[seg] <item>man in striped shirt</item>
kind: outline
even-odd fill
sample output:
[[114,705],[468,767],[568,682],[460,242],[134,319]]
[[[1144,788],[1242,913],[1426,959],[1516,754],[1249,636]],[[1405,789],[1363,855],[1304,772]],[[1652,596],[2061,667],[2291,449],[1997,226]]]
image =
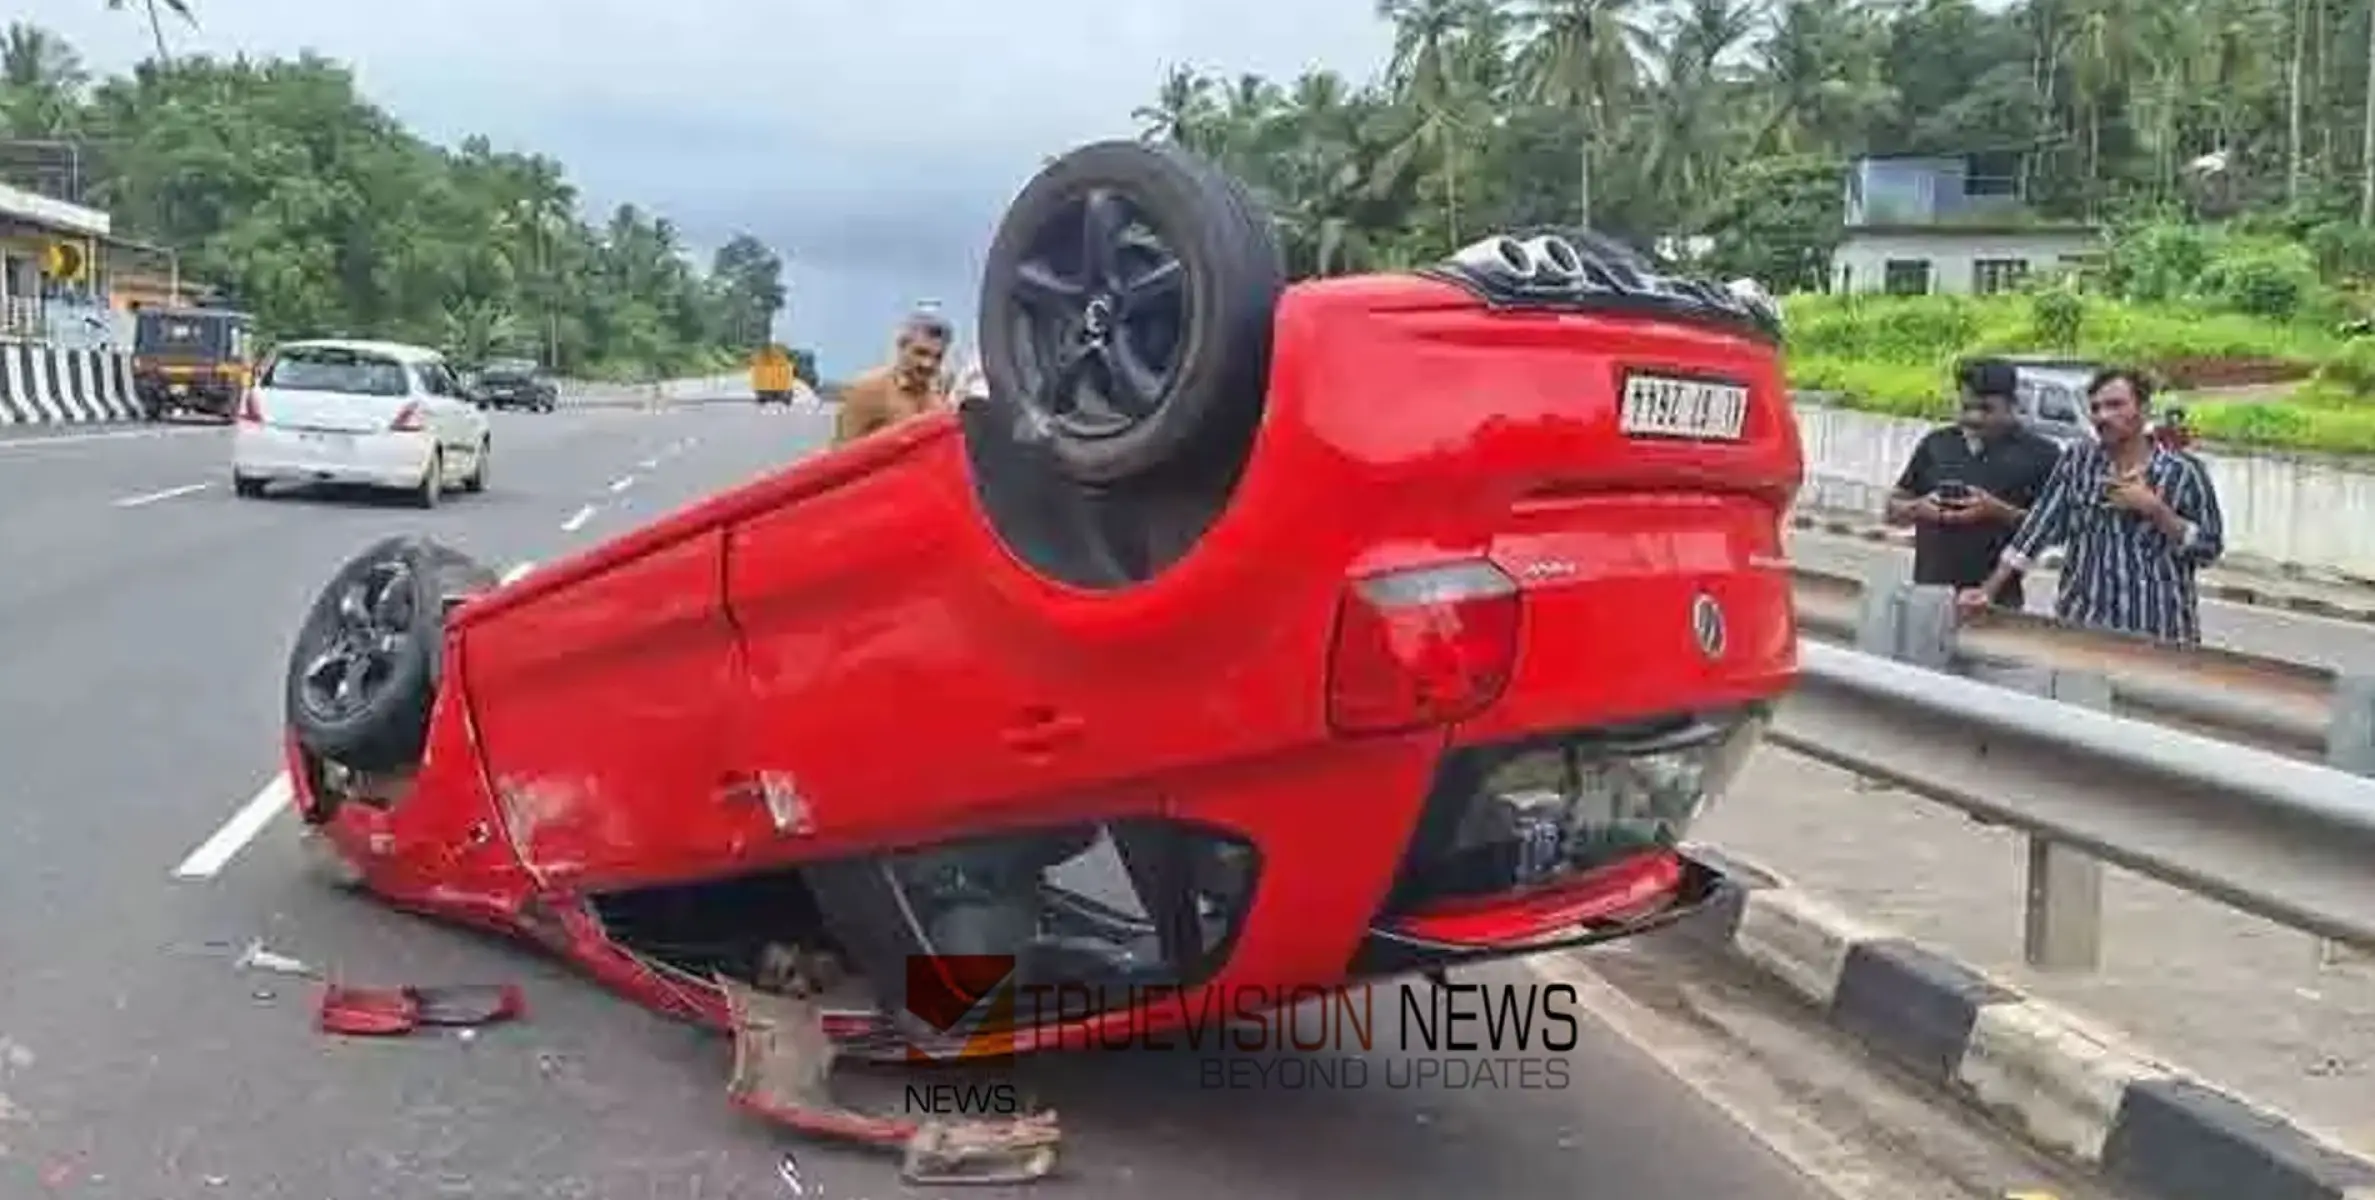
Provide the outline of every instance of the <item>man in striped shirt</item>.
[[2117,368],[2099,373],[2088,387],[2091,416],[2099,440],[2067,448],[1988,581],[1958,595],[1964,613],[1979,612],[2000,586],[2033,566],[2038,555],[2055,544],[2067,547],[2057,598],[2057,615],[2062,621],[2192,645],[2200,640],[2196,573],[2223,552],[2223,522],[2216,492],[2203,465],[2191,455],[2163,447],[2147,434],[2151,386],[2136,372]]

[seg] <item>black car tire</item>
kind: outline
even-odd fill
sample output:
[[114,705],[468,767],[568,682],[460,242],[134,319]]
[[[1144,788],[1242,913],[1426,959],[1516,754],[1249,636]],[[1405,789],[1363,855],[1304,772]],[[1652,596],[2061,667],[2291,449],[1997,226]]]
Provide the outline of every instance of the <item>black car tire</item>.
[[444,456],[441,448],[432,452],[429,464],[420,483],[411,490],[409,498],[411,506],[426,510],[432,510],[440,506],[445,488],[444,479]]
[[[1258,424],[1266,390],[1274,309],[1287,279],[1275,230],[1241,183],[1180,149],[1131,141],[1109,141],[1084,146],[1055,160],[1021,190],[1001,221],[987,259],[980,309],[982,364],[992,394],[1013,397],[1044,427],[1057,469],[1084,485],[1110,485],[1184,470],[1197,473],[1244,452]],[[1084,372],[1096,384],[1096,399],[1081,403],[1088,388],[1049,388],[1061,355],[1078,354],[1082,345],[1103,345]],[[1133,376],[1143,403],[1125,407],[1108,399],[1121,375]],[[1167,270],[1176,292],[1146,285]],[[1127,237],[1134,226],[1145,226],[1152,238]],[[1091,261],[1091,243],[1103,245],[1103,255]],[[1044,287],[1050,275],[1069,289]]]
[[[394,537],[376,543],[344,564],[318,595],[300,627],[288,661],[284,686],[285,717],[298,743],[308,753],[362,772],[398,772],[417,763],[424,748],[430,712],[440,681],[447,604],[498,586],[496,574],[458,551],[422,537]],[[320,693],[331,672],[354,664],[360,683],[352,703],[340,704]]]
[[463,491],[474,494],[483,493],[487,486],[491,456],[491,436],[482,440],[471,474],[461,487]]

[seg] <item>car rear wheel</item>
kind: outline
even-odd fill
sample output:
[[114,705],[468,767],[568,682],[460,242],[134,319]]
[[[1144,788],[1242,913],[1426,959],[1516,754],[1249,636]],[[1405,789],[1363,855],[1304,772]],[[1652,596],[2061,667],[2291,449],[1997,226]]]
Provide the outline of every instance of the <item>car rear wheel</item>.
[[266,485],[264,480],[234,472],[232,478],[234,493],[239,498],[259,498],[265,495]]
[[443,494],[445,463],[441,449],[432,452],[423,480],[413,491],[412,499],[415,506],[424,509],[434,509],[439,505]]
[[490,469],[491,451],[491,438],[486,438],[481,441],[471,475],[464,485],[464,490],[473,493],[482,493],[486,488]]
[[440,669],[445,612],[448,602],[494,588],[499,581],[494,573],[457,551],[423,538],[390,538],[345,563],[318,596],[302,624],[288,664],[285,691],[286,718],[297,741],[307,752],[363,772],[397,772],[414,764],[421,754]]
[[993,393],[1014,398],[1046,430],[1057,467],[1077,482],[1101,486],[1199,468],[1243,453],[1258,422],[1266,388],[1273,309],[1285,285],[1283,256],[1271,225],[1241,184],[1187,153],[1167,146],[1115,140],[1083,147],[1055,160],[1023,189],[1002,220],[988,257],[981,302],[983,370]]

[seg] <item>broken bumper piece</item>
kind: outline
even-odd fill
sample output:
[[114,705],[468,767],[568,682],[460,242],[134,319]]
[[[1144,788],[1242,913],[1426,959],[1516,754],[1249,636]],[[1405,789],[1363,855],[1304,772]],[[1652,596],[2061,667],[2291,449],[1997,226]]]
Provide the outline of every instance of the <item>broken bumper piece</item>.
[[318,1018],[319,1028],[324,1032],[356,1036],[404,1036],[423,1026],[468,1028],[518,1019],[525,1014],[525,994],[515,985],[460,985],[436,987],[365,987],[333,983],[324,988]]
[[1010,1184],[1037,1181],[1054,1171],[1060,1132],[1053,1112],[1004,1120],[920,1121],[858,1112],[835,1102],[828,1081],[838,1048],[826,1028],[822,1006],[811,996],[763,992],[721,977],[715,981],[726,998],[735,1044],[734,1070],[727,1091],[736,1108],[806,1134],[902,1151],[902,1178],[911,1185]]

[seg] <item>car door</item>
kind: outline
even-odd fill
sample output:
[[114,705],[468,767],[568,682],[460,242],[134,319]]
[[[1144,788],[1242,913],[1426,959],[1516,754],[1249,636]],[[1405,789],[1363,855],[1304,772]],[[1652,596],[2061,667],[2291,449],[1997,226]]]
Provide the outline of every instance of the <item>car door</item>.
[[429,360],[421,363],[418,382],[427,394],[425,400],[430,409],[432,428],[436,430],[439,442],[447,452],[449,462],[464,461],[475,455],[480,442],[479,425],[484,416],[465,397],[457,379],[442,360]]

